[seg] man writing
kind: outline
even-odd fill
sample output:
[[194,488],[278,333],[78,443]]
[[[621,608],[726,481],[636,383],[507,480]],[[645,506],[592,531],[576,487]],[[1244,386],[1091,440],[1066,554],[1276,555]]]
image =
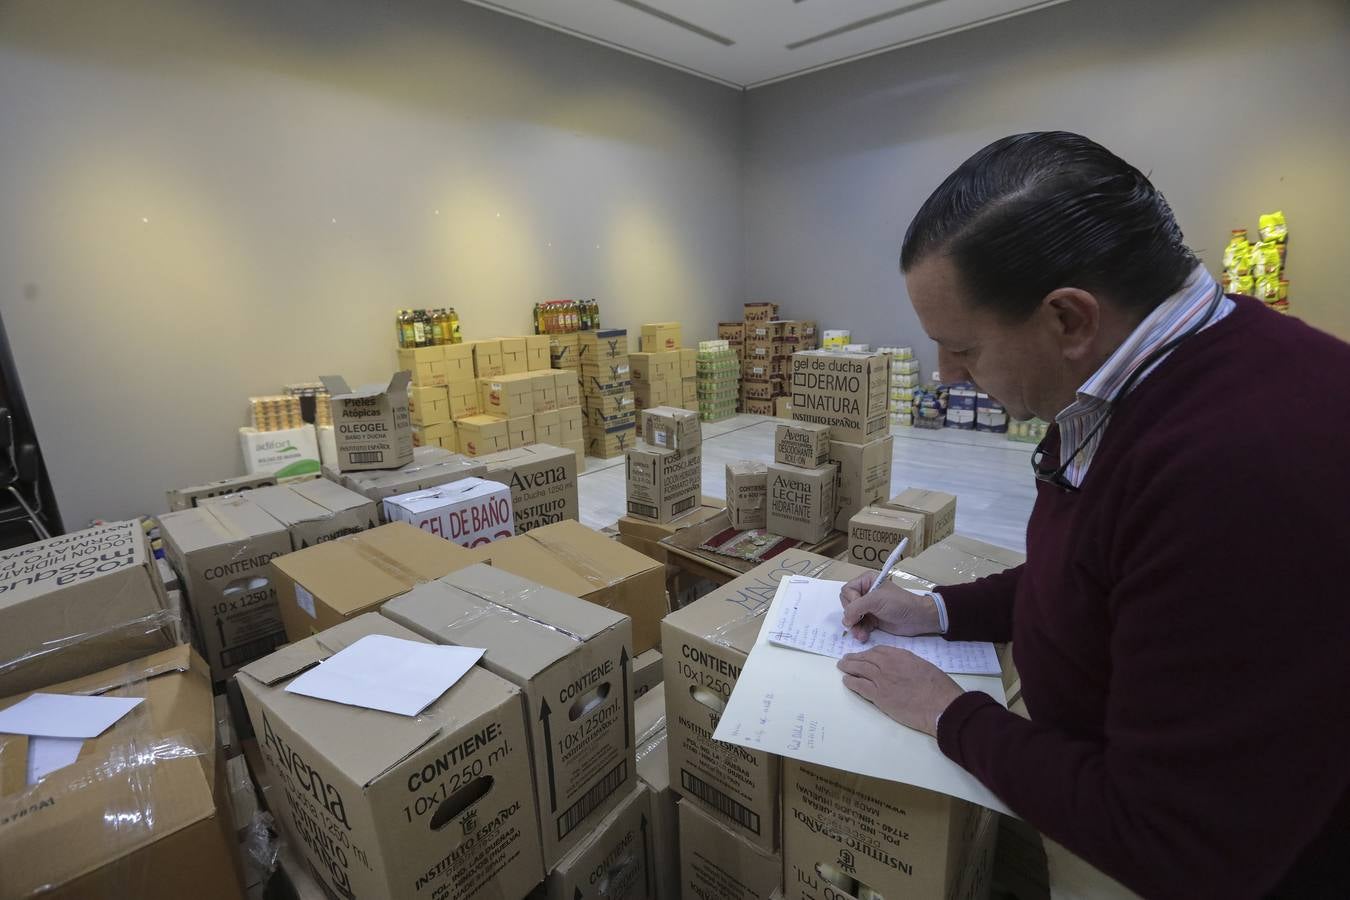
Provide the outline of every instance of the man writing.
[[1054,423],[1032,460],[1039,493],[1028,526],[1026,564],[970,584],[940,587],[927,596],[857,578],[841,592],[845,623],[861,638],[876,627],[902,635],[940,633],[953,640],[1011,641],[1029,720],[979,692],[965,692],[940,670],[903,651],[880,647],[840,661],[846,685],[897,721],[935,736],[941,749],[1046,836],[1053,892],[1061,897],[1350,897],[1350,603],[1341,569],[1350,545],[1350,346],[1247,298],[1225,296],[1186,246],[1167,203],[1140,172],[1086,137],[1036,132],[999,140],[963,163],[923,205],[905,236],[900,263],[915,313],[938,348],[943,381],[973,381],[1021,419],[1038,416]]

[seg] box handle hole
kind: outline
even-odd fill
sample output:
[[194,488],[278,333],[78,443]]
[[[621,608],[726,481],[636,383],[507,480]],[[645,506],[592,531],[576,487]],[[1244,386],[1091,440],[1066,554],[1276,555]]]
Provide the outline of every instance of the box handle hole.
[[610,682],[605,682],[578,698],[569,710],[569,720],[575,721],[590,713],[604,703],[610,692]]
[[494,782],[493,776],[478,777],[452,794],[438,806],[429,824],[432,830],[439,830],[443,828],[489,792]]

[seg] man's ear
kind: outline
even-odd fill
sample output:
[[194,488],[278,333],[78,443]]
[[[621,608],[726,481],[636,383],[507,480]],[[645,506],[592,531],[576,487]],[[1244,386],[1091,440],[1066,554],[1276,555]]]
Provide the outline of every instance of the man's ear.
[[1072,361],[1082,360],[1091,354],[1101,326],[1101,309],[1099,301],[1092,293],[1076,288],[1060,288],[1053,291],[1043,299],[1041,308],[1060,346],[1065,358]]

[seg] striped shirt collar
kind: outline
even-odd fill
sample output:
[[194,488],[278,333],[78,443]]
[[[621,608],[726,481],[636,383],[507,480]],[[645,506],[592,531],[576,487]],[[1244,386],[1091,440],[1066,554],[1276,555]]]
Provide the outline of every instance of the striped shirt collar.
[[[1076,487],[1082,483],[1102,436],[1099,430],[1071,463],[1067,458],[1110,411],[1122,387],[1139,366],[1158,348],[1196,324],[1212,302],[1217,285],[1202,265],[1198,264],[1181,288],[1151,311],[1106,361],[1077,391],[1076,400],[1055,417],[1060,429],[1061,465],[1069,464],[1064,476]],[[1228,315],[1236,305],[1226,296],[1204,327],[1209,327]],[[1136,379],[1132,389],[1145,379],[1170,353],[1156,361]]]

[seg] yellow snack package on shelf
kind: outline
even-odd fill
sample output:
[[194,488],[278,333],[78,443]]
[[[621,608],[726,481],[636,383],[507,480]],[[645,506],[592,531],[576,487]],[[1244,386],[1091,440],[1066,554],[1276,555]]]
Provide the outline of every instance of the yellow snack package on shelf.
[[1283,211],[1274,211],[1276,212],[1260,215],[1258,233],[1263,241],[1272,241],[1283,243],[1287,237],[1287,225]]

